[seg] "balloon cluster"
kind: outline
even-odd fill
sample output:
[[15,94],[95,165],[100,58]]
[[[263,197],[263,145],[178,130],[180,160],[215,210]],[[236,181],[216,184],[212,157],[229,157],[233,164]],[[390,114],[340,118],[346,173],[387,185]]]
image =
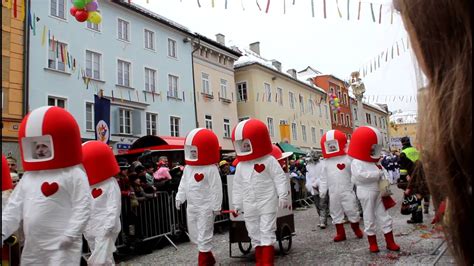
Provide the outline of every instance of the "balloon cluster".
[[70,11],[71,15],[75,17],[77,21],[82,22],[88,21],[95,24],[99,24],[101,22],[102,18],[101,14],[97,11],[99,7],[97,0],[71,0],[72,4],[73,2],[73,7],[71,7]]
[[332,111],[336,111],[340,112],[341,110],[340,104],[339,103],[340,101],[338,97],[334,94],[333,93],[330,97],[330,103],[332,110]]

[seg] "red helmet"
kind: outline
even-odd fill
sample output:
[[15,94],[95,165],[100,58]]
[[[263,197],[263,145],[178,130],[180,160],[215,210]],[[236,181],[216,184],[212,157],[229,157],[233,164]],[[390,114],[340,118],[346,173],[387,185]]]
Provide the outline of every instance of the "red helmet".
[[344,155],[346,154],[345,147],[346,149],[347,139],[346,135],[342,132],[338,130],[331,130],[327,132],[322,136],[320,143],[322,150],[323,157],[327,159],[328,158]]
[[271,140],[267,126],[259,120],[255,119],[250,119],[239,122],[233,130],[232,135],[232,139],[237,156],[240,161],[247,161],[259,158],[269,154],[272,152],[272,145]]
[[13,189],[13,184],[9,169],[8,164],[6,157],[2,154],[2,191]]
[[120,170],[119,166],[111,149],[108,145],[100,141],[88,141],[82,144],[83,160],[83,165],[86,171],[90,186],[94,185],[110,178],[117,174]]
[[44,106],[31,111],[22,121],[19,130],[19,142],[21,153],[21,157],[24,170],[29,171],[47,170],[63,168],[81,164],[82,160],[82,152],[80,131],[77,123],[73,116],[63,108],[48,106]]
[[217,137],[213,131],[203,128],[196,128],[191,131],[187,136],[185,140],[184,151],[185,149],[185,161],[187,165],[200,166],[215,164],[219,163],[220,157],[220,151],[219,142]]
[[379,130],[373,127],[366,126],[362,126],[357,128],[353,133],[349,146],[348,155],[356,159],[369,162],[378,162],[381,156],[382,144],[383,146],[381,134]]

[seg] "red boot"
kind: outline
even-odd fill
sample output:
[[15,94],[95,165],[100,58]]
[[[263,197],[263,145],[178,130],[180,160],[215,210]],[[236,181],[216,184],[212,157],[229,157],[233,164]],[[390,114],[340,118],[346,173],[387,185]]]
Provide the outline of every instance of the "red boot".
[[256,246],[255,249],[255,254],[256,266],[261,266],[262,264],[262,247],[260,246]]
[[357,238],[363,238],[363,233],[360,229],[359,224],[359,222],[355,222],[357,223],[351,223],[351,227]]
[[398,251],[400,250],[400,246],[395,243],[394,240],[393,233],[391,232],[384,234],[386,242],[387,249],[388,249],[392,251]]
[[274,264],[274,246],[261,246],[261,255],[260,259],[261,263],[260,265],[265,266],[273,266]]
[[368,238],[369,243],[370,247],[369,245],[370,252],[376,253],[374,252],[379,252],[379,249],[377,244],[376,235],[369,235],[367,236]]
[[344,226],[343,224],[336,224],[336,229],[337,233],[335,237],[334,236],[334,241],[337,242],[341,241],[346,240],[346,238]]
[[215,265],[216,262],[214,257],[211,251],[207,252],[199,252],[198,261],[198,265],[201,266],[211,266]]

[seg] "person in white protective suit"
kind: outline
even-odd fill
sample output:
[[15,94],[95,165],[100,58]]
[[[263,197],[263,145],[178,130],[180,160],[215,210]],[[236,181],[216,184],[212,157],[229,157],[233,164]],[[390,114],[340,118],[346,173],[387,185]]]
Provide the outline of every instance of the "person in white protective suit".
[[322,199],[319,191],[320,189],[321,172],[324,164],[324,160],[317,152],[313,150],[308,155],[307,163],[306,167],[307,171],[306,176],[306,183],[305,185],[307,189],[313,196],[314,201],[319,217],[319,222],[318,226],[321,229],[325,229],[327,226],[327,219],[329,215],[329,210],[328,205],[329,199],[329,195],[326,193]]
[[249,119],[241,122],[233,129],[232,138],[238,161],[237,167],[233,181],[233,207],[237,214],[242,213],[244,218],[246,227],[253,246],[255,247],[256,265],[273,265],[274,261],[274,244],[276,241],[276,222],[278,206],[285,208],[291,207],[291,202],[289,190],[290,186],[289,181],[277,160],[271,155],[272,149],[272,145],[267,126],[259,120],[255,119]]
[[187,223],[190,239],[193,243],[197,244],[199,252],[198,257],[198,266],[214,265],[216,262],[212,252],[212,243],[215,215],[220,214],[222,205],[222,184],[221,179],[217,165],[220,158],[220,149],[217,136],[210,130],[202,128],[196,128],[187,135],[184,148],[185,154],[185,166],[176,197],[176,208],[180,209],[182,204],[187,200]]
[[62,108],[49,106],[45,106],[32,111],[23,119],[19,129],[19,142],[23,167],[25,172],[21,180],[14,189],[9,201],[2,213],[2,242],[16,231],[22,220],[25,239],[24,246],[21,257],[21,265],[79,265],[82,251],[82,236],[90,214],[91,198],[87,178],[82,166],[82,152],[80,131],[77,123],[72,115]]
[[121,230],[120,216],[121,212],[121,192],[117,180],[113,177],[119,173],[120,169],[111,148],[105,143],[98,141],[89,141],[82,144],[83,154],[83,163],[89,182],[90,188],[90,192],[93,198],[90,218],[87,224],[84,234],[91,251],[91,255],[88,260],[88,265],[114,265],[113,253],[116,249],[115,242]]
[[357,187],[357,194],[362,205],[365,230],[369,243],[369,250],[374,253],[379,251],[376,238],[376,223],[380,226],[384,234],[386,242],[387,249],[394,251],[401,250],[394,240],[392,230],[392,219],[386,208],[393,206],[386,202],[385,199],[391,200],[390,196],[382,198],[379,187],[379,182],[384,176],[381,165],[378,164],[381,154],[382,144],[382,138],[381,134],[376,128],[364,126],[356,129],[353,133],[351,141],[349,145],[348,155],[353,158],[351,166],[352,178]]
[[324,197],[329,192],[329,209],[333,224],[335,224],[337,233],[333,240],[336,242],[346,240],[346,236],[344,226],[344,214],[346,215],[357,238],[362,238],[363,234],[359,227],[359,223],[360,217],[357,205],[356,198],[351,181],[351,160],[346,154],[347,139],[345,134],[338,130],[331,130],[322,135],[321,142],[322,151],[325,162],[321,170],[320,190],[320,197]]

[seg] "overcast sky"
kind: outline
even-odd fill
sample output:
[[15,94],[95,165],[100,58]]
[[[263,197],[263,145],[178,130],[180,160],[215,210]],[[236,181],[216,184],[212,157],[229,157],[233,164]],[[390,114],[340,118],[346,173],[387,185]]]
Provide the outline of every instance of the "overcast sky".
[[[360,20],[357,20],[359,1],[355,0],[338,0],[342,18],[339,17],[336,0],[326,0],[326,20],[324,17],[323,0],[314,0],[314,18],[312,13],[311,0],[271,0],[268,13],[265,13],[267,0],[257,0],[262,10],[260,11],[255,0],[229,0],[225,10],[225,0],[214,0],[214,9],[212,5],[213,0],[199,0],[201,7],[198,6],[198,0],[147,0],[133,0],[131,1],[182,25],[192,30],[215,40],[215,34],[220,33],[225,35],[227,46],[234,45],[245,48],[252,42],[259,41],[261,55],[267,59],[275,59],[281,62],[283,70],[294,68],[299,71],[310,66],[324,73],[331,73],[343,79],[350,79],[350,73],[361,68],[383,51],[389,50],[388,63],[382,58],[380,68],[365,77],[367,102],[387,103],[391,111],[399,109],[406,110],[416,110],[416,78],[412,51],[402,48],[402,37],[406,48],[407,34],[398,14],[393,14],[393,24],[391,24],[391,0],[372,0],[376,23],[373,22],[369,1],[362,0]],[[391,59],[391,47],[398,40],[400,56],[394,46],[394,59]],[[382,5],[382,23],[378,24],[380,3]],[[350,3],[350,20],[347,20],[347,1]]]

